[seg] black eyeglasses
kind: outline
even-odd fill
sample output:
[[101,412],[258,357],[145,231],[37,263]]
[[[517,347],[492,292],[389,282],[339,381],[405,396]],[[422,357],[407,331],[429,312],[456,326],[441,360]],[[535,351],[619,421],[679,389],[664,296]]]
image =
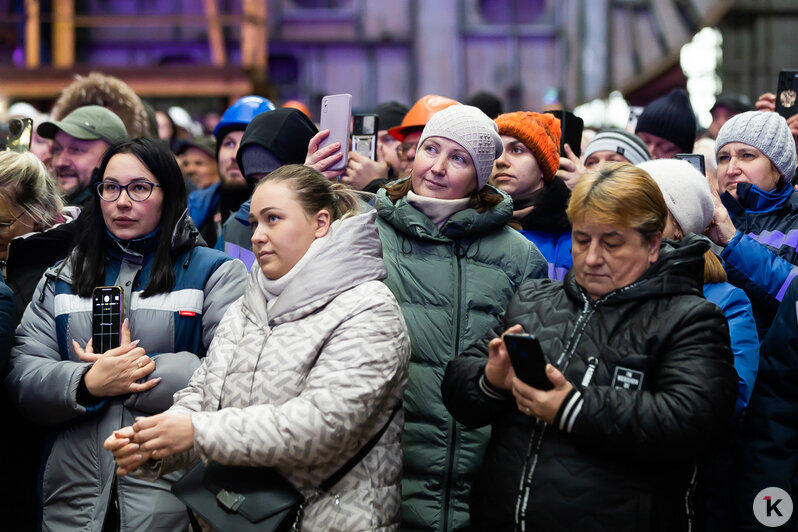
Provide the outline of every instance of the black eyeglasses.
[[125,190],[132,201],[142,202],[147,200],[151,195],[155,187],[161,186],[148,181],[138,181],[132,182],[126,185],[121,185],[115,182],[103,181],[96,184],[98,194],[102,200],[110,202],[115,201],[120,197],[123,190]]
[[12,221],[8,222],[0,222],[0,233],[4,234],[9,232],[12,226],[18,221],[21,223],[20,219],[24,213],[24,210],[19,216],[15,216]]

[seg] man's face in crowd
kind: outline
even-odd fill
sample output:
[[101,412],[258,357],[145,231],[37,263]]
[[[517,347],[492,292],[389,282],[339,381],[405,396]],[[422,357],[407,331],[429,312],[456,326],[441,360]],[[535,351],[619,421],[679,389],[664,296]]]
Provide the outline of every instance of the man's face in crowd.
[[217,165],[214,159],[202,149],[190,147],[186,149],[183,157],[184,173],[194,184],[197,188],[202,189],[207,187],[215,183],[219,180],[219,175]]
[[668,140],[653,134],[642,132],[636,134],[645,144],[650,154],[652,159],[661,159],[672,158],[677,154],[683,151],[675,144]]
[[101,139],[91,140],[83,140],[77,139],[58,129],[53,141],[51,165],[61,191],[68,196],[73,196],[90,185],[93,170],[98,166],[101,159],[109,145],[106,141]]
[[405,177],[409,175],[413,167],[413,163],[415,159],[417,146],[423,132],[422,129],[408,134],[402,142],[397,147],[397,151],[401,152],[401,155],[397,154],[400,160],[399,164],[398,175],[397,177]]
[[227,133],[221,143],[218,156],[219,173],[222,181],[222,186],[226,189],[246,189],[247,186],[237,162],[236,156],[244,131],[240,130]]
[[716,106],[711,112],[711,113],[713,119],[707,131],[715,139],[720,129],[729,119],[733,117],[736,113],[730,109],[724,106]]
[[398,171],[400,164],[400,160],[396,150],[397,146],[401,143],[397,139],[389,134],[387,130],[379,130],[377,137],[378,144],[377,149],[377,161],[385,163],[396,171]]

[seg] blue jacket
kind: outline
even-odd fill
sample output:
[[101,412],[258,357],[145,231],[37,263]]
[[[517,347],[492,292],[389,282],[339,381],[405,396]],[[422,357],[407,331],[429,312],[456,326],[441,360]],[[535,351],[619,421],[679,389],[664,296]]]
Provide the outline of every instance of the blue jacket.
[[724,282],[704,284],[703,289],[704,295],[707,300],[717,305],[723,312],[728,322],[731,346],[734,356],[734,366],[738,376],[738,395],[735,410],[735,417],[739,417],[748,404],[756,381],[759,362],[759,338],[750,302],[742,290]]
[[199,230],[203,238],[209,246],[213,247],[216,243],[220,236],[220,231],[216,228],[214,218],[221,200],[221,195],[220,191],[221,181],[203,189],[197,189],[189,193],[187,200],[188,213],[195,225]]
[[560,281],[564,279],[567,272],[573,264],[571,252],[572,242],[571,231],[564,231],[560,233],[555,233],[531,230],[520,230],[521,234],[534,243],[547,261],[548,269],[548,278]]
[[216,243],[215,248],[224,252],[229,256],[241,260],[249,271],[252,265],[255,261],[255,257],[251,247],[251,232],[249,228],[249,211],[251,202],[251,198],[242,204],[236,213],[230,215],[226,222],[224,223],[222,232]]
[[738,510],[738,530],[762,530],[751,510],[751,505],[758,493],[766,487],[778,487],[786,491],[795,501],[798,495],[798,428],[798,324],[796,309],[798,302],[798,281],[793,281],[786,291],[776,314],[773,324],[761,344],[759,373],[755,387],[743,421],[738,468],[737,495],[734,503]]
[[753,185],[742,183],[737,186],[739,201],[726,192],[721,199],[738,231],[721,254],[730,283],[743,289],[751,302],[760,337],[764,337],[788,286],[798,272],[798,250],[798,197],[789,183],[772,192],[766,192]]
[[141,297],[153,267],[155,233],[125,245],[107,234],[105,284],[122,286],[125,315],[130,318],[131,338],[138,339],[157,367],[146,379],[162,378],[161,382],[149,391],[89,401],[79,400],[78,390],[91,364],[78,359],[70,342],[73,338],[83,347],[92,336],[92,306],[90,297],[81,297],[72,291],[72,259],[48,270],[38,285],[32,301],[24,313],[12,351],[11,369],[5,382],[24,416],[48,425],[50,435],[40,477],[43,512],[41,519],[43,530],[73,530],[100,531],[110,498],[116,496],[120,506],[121,532],[152,529],[156,524],[164,530],[185,530],[188,518],[180,502],[170,494],[167,482],[152,483],[129,477],[116,478],[113,456],[103,449],[103,440],[116,429],[132,423],[135,416],[157,414],[171,406],[173,394],[184,387],[207,350],[217,326],[228,306],[243,293],[247,276],[242,265],[206,247],[192,247],[193,226],[180,223],[173,237],[175,285],[171,292]]

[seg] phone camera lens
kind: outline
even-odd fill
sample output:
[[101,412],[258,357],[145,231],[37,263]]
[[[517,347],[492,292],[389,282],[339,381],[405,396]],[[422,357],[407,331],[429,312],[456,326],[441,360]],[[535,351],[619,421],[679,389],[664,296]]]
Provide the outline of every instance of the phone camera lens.
[[109,295],[105,295],[103,300],[104,300],[105,303],[108,303],[110,301],[110,297]]

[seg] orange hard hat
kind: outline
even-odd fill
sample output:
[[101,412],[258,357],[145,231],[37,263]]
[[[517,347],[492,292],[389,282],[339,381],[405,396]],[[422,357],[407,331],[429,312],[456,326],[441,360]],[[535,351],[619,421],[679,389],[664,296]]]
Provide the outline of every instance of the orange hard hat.
[[286,108],[293,108],[298,110],[304,114],[309,118],[313,119],[312,118],[309,108],[302,102],[298,100],[287,100],[280,106]]
[[404,117],[400,125],[389,129],[387,133],[403,142],[405,138],[411,131],[423,129],[426,124],[433,114],[450,106],[460,104],[456,100],[433,94],[429,94],[419,99],[410,109]]

